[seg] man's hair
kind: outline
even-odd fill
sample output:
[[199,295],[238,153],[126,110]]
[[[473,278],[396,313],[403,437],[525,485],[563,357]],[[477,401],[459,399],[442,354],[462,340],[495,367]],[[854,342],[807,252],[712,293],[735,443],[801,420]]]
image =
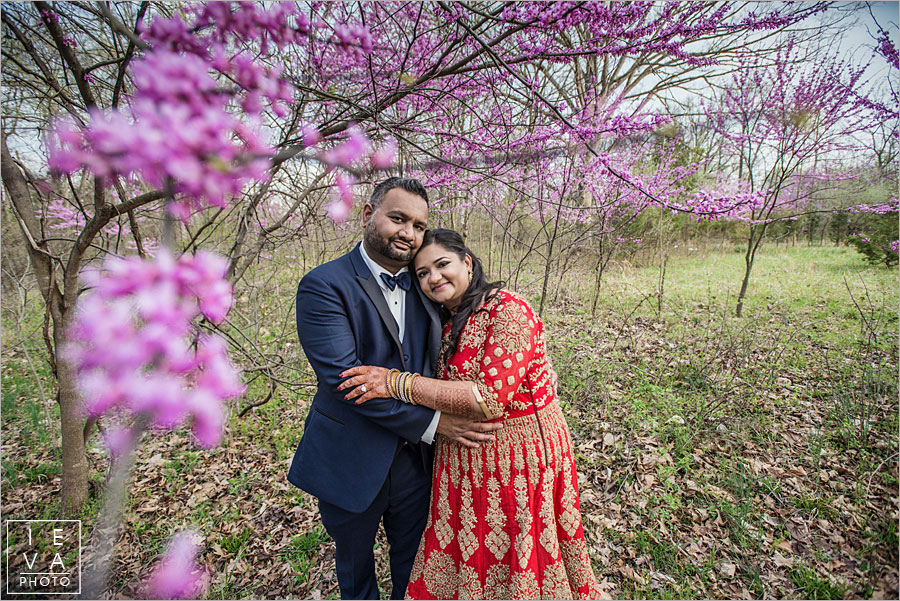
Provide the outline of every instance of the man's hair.
[[420,181],[414,178],[398,177],[391,177],[376,185],[369,200],[369,204],[377,211],[388,191],[396,188],[400,188],[408,192],[420,196],[429,205],[429,200],[426,189]]

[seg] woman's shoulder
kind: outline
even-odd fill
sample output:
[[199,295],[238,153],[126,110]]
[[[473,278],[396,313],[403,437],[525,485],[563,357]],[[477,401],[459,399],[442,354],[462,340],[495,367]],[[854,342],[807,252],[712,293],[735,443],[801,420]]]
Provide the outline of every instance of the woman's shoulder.
[[484,306],[491,314],[495,315],[501,312],[506,313],[521,313],[527,316],[531,319],[537,319],[536,314],[528,302],[521,296],[517,293],[503,288],[499,288],[496,293],[491,296]]

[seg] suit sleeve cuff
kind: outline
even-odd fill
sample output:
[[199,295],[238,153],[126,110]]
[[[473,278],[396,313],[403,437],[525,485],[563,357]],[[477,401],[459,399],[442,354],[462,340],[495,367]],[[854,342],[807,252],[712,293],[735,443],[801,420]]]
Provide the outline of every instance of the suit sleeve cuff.
[[428,427],[422,435],[420,440],[428,444],[432,444],[434,440],[435,435],[437,426],[440,419],[441,411],[435,411],[434,415]]

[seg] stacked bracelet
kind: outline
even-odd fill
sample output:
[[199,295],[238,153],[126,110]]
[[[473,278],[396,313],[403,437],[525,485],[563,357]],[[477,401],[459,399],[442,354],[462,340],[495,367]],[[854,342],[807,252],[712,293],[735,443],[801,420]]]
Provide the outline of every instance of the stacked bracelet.
[[386,376],[386,387],[391,397],[398,400],[408,403],[416,404],[412,398],[412,384],[416,377],[420,377],[418,373],[402,372],[396,369],[390,369]]

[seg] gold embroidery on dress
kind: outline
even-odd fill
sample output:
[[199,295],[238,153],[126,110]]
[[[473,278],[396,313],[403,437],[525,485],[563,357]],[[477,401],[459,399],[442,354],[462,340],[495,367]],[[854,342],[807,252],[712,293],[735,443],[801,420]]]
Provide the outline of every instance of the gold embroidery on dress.
[[[510,460],[511,445],[503,443],[499,443],[501,439],[497,438],[498,452],[498,459],[497,463],[501,479],[503,486],[507,486],[510,484],[511,470],[511,458]],[[495,436],[503,431],[503,429],[495,432]],[[508,420],[504,424],[504,430],[506,424],[510,421]]]
[[514,458],[514,467],[517,472],[521,472],[525,467],[525,461],[524,456],[526,452],[522,445],[516,445],[513,452]]
[[508,534],[504,530],[506,519],[500,504],[500,486],[495,477],[491,476],[488,481],[487,485],[488,499],[488,507],[486,513],[486,521],[491,530],[485,538],[485,542],[488,548],[498,561],[502,560],[509,548],[510,542]]
[[459,586],[458,599],[470,599],[475,600],[485,598],[482,589],[480,580],[476,569],[466,564],[460,564],[458,579]]
[[[411,571],[409,582],[414,582],[420,578],[424,569],[425,541],[425,537],[423,536],[417,553],[415,557]],[[430,520],[430,513],[429,515],[429,522]],[[426,527],[426,532],[428,528]]]
[[454,486],[458,486],[460,470],[459,461],[459,456],[461,452],[462,445],[457,445],[449,452],[450,456],[449,471],[450,481]]
[[516,476],[514,483],[514,490],[517,507],[516,514],[516,519],[519,530],[515,540],[515,545],[519,566],[523,569],[527,567],[533,549],[534,541],[531,532],[532,515],[528,503],[528,484],[526,479],[521,473]]
[[519,401],[514,399],[508,404],[508,409],[515,411],[524,411],[528,410],[531,406],[531,402],[527,402]]
[[471,472],[473,480],[472,484],[476,487],[479,487],[481,482],[483,479],[483,463],[482,458],[483,454],[480,447],[471,451],[470,457],[471,459]]
[[509,566],[505,564],[496,564],[489,567],[486,574],[484,590],[484,599],[511,599],[515,597],[510,594],[509,581]]
[[442,470],[439,483],[437,511],[438,509],[438,519],[434,525],[434,531],[438,541],[442,549],[446,548],[449,543],[453,540],[454,534],[453,529],[449,521],[450,515],[450,508],[448,500],[448,491],[447,472]]
[[491,326],[491,330],[496,341],[496,345],[512,352],[530,350],[531,346],[532,329],[529,325],[528,319],[523,311],[524,307],[513,302],[505,302],[497,312]]
[[536,576],[532,570],[514,572],[512,580],[512,598],[517,599],[540,599],[540,588]]
[[504,410],[501,404],[497,400],[497,396],[495,391],[487,386],[484,381],[479,379],[475,383],[491,415],[495,417],[500,417],[504,415]]
[[576,599],[575,591],[571,590],[565,568],[562,562],[557,561],[546,566],[542,580],[541,599]]
[[463,562],[466,561],[474,554],[478,547],[478,541],[473,531],[477,521],[477,517],[472,505],[473,493],[471,483],[468,477],[464,477],[461,482],[460,493],[462,505],[460,511],[460,531],[458,537],[458,542]]
[[573,476],[571,466],[571,462],[563,461],[563,470],[562,475],[563,493],[561,499],[561,504],[563,508],[563,512],[559,517],[559,523],[570,537],[574,537],[581,526],[581,518],[579,509],[577,506],[577,492],[573,485]]
[[579,589],[589,582],[595,580],[589,558],[586,546],[583,540],[562,541],[561,549],[565,566],[569,581],[572,586],[573,590]]
[[428,592],[436,599],[449,599],[457,594],[457,573],[455,563],[452,557],[446,553],[436,550],[426,559],[423,577]]
[[[555,480],[554,474],[548,468],[542,475],[541,487],[542,493],[541,505],[539,513],[539,518],[543,523],[543,527],[540,536],[540,543],[553,560],[557,560],[559,553],[559,545],[556,528],[553,500],[553,495]],[[568,598],[566,597],[552,597],[555,598]]]

